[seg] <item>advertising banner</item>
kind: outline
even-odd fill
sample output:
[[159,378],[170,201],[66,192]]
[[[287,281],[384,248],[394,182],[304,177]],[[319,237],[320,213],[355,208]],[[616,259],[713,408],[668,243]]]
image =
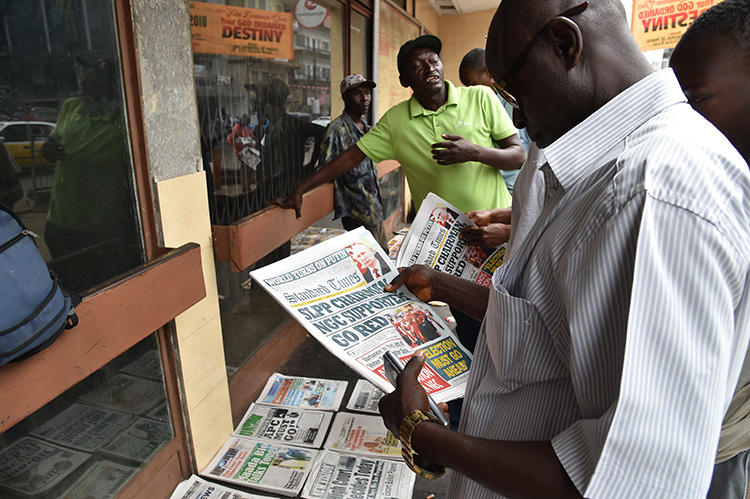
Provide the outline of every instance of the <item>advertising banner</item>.
[[642,51],[672,48],[676,45],[682,35],[696,18],[706,10],[722,0],[634,0],[631,29]]
[[277,12],[200,2],[189,2],[192,45],[193,53],[223,54],[265,58],[276,58],[292,60],[294,56],[293,41],[293,14],[289,12]]

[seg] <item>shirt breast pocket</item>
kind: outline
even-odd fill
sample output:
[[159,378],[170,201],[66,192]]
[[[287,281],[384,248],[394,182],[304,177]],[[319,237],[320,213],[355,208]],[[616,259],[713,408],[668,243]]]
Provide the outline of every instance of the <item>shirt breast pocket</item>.
[[502,285],[493,284],[490,295],[485,323],[485,333],[488,350],[493,362],[500,386],[509,392],[526,385],[569,376],[567,370],[561,361],[555,348],[551,337],[536,307],[528,300],[510,295]]

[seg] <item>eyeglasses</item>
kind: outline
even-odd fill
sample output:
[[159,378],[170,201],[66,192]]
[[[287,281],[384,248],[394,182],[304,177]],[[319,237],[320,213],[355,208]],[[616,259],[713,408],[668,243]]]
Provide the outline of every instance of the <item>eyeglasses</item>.
[[589,1],[584,2],[563,12],[545,24],[543,28],[532,38],[510,67],[505,76],[500,82],[494,82],[494,90],[515,109],[520,109],[518,102],[505,88],[507,86],[507,82],[515,72],[517,72],[523,65],[535,43],[539,40],[550,24],[555,19],[564,18],[574,23],[569,17],[580,14],[586,10],[589,5]]

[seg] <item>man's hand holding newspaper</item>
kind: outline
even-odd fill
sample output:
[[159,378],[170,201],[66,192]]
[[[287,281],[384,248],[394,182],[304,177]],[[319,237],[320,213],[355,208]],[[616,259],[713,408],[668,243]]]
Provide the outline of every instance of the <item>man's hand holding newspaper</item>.
[[460,236],[467,244],[479,246],[486,248],[495,248],[504,244],[509,240],[511,231],[511,208],[500,208],[489,210],[478,210],[467,212],[466,215],[477,227],[466,227],[461,230]]

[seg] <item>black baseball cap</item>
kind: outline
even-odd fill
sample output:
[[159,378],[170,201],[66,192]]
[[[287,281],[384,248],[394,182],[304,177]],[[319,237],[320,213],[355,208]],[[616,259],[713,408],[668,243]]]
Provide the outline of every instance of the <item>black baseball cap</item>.
[[414,48],[425,47],[432,49],[439,55],[440,55],[442,44],[439,38],[433,35],[421,35],[415,39],[410,40],[404,43],[400,48],[397,58],[397,66],[400,74],[404,74],[403,67],[409,54]]

